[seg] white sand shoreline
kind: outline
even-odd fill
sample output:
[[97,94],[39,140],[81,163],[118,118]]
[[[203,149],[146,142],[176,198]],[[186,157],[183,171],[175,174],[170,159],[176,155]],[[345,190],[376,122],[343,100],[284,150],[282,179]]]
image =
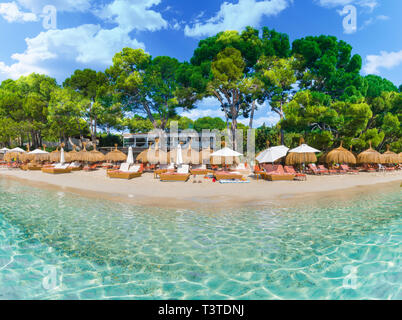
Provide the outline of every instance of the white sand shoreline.
[[121,201],[128,201],[137,205],[157,207],[186,208],[203,208],[218,207],[235,208],[249,206],[271,206],[276,202],[304,201],[309,198],[321,198],[331,196],[347,196],[353,190],[358,192],[377,191],[387,187],[398,189],[402,181],[402,171],[382,173],[360,173],[356,175],[348,174],[344,175],[308,176],[307,182],[289,181],[270,182],[262,180],[257,181],[253,177],[249,177],[250,183],[246,184],[221,184],[198,176],[195,181],[202,181],[202,183],[193,183],[193,177],[187,182],[163,182],[153,178],[153,174],[145,173],[142,177],[131,180],[109,179],[104,170],[89,172],[80,171],[62,175],[55,175],[45,174],[39,171],[28,171],[0,169],[0,177],[13,179],[24,180],[29,184],[45,188],[57,188],[86,196]]

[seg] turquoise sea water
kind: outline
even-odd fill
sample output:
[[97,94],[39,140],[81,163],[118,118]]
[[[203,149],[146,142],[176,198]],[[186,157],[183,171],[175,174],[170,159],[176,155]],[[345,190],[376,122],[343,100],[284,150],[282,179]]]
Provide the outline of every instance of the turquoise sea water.
[[112,201],[91,199],[64,192],[44,190],[0,178],[0,299],[279,299],[402,299],[402,200],[400,191],[365,195],[350,200],[327,202],[323,205],[305,205],[301,207],[227,210],[214,212],[199,212],[188,210],[150,209]]

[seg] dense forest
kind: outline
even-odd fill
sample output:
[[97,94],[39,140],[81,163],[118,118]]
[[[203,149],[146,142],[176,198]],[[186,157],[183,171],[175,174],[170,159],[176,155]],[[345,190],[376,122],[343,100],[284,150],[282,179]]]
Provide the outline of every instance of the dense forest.
[[[339,145],[342,140],[345,147],[360,151],[368,147],[370,143],[380,151],[385,151],[388,144],[394,152],[402,152],[402,87],[375,75],[361,76],[362,58],[357,54],[352,55],[352,47],[347,43],[332,36],[310,36],[290,42],[288,35],[264,27],[261,31],[248,27],[242,32],[226,31],[200,41],[189,62],[181,62],[174,58],[165,56],[152,57],[141,49],[125,48],[114,56],[112,65],[101,73],[90,69],[77,70],[60,85],[55,79],[45,75],[33,74],[14,80],[4,80],[0,86],[0,144],[7,147],[22,146],[28,143],[34,148],[42,145],[44,141],[65,142],[70,137],[104,141],[121,131],[147,132],[155,128],[166,130],[171,121],[179,121],[179,129],[226,129],[230,137],[237,128],[253,128],[254,116],[257,110],[263,108],[276,113],[281,121],[273,127],[264,125],[256,129],[257,149],[264,148],[268,139],[272,144],[285,144],[290,147],[296,146],[302,136],[309,145],[324,151]],[[180,116],[180,112],[194,109],[201,100],[210,97],[217,98],[217,107],[223,111],[224,119],[205,117],[194,121]],[[247,119],[247,127],[238,121]]]

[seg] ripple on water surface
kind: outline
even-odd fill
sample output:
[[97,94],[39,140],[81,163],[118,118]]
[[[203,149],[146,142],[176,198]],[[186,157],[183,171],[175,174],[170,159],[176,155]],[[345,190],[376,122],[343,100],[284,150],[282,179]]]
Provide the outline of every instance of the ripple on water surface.
[[364,196],[346,202],[296,208],[239,209],[235,211],[203,212],[138,207],[110,201],[84,198],[73,194],[39,189],[0,179],[0,299],[112,299],[121,298],[144,299],[264,299],[277,298],[300,299],[341,299],[360,298],[401,299],[402,270],[401,265],[402,221],[402,204],[400,192]]

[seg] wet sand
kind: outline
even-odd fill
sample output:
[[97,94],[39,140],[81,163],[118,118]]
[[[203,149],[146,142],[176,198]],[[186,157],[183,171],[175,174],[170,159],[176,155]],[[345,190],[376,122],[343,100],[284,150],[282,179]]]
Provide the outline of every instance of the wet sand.
[[129,202],[137,205],[172,208],[235,208],[251,206],[277,206],[285,202],[287,206],[293,203],[298,204],[302,201],[319,201],[323,199],[344,199],[359,193],[376,192],[391,190],[400,190],[402,179],[402,171],[382,173],[366,173],[323,176],[308,176],[308,181],[279,181],[271,182],[263,180],[255,180],[253,176],[248,176],[249,184],[221,184],[200,176],[196,178],[192,177],[188,182],[162,182],[154,178],[152,173],[144,173],[142,177],[131,180],[109,179],[104,169],[93,172],[78,171],[70,174],[56,175],[45,174],[39,171],[28,171],[0,169],[0,177],[8,179],[17,179],[33,186],[50,189],[57,189],[93,198],[98,198]]

